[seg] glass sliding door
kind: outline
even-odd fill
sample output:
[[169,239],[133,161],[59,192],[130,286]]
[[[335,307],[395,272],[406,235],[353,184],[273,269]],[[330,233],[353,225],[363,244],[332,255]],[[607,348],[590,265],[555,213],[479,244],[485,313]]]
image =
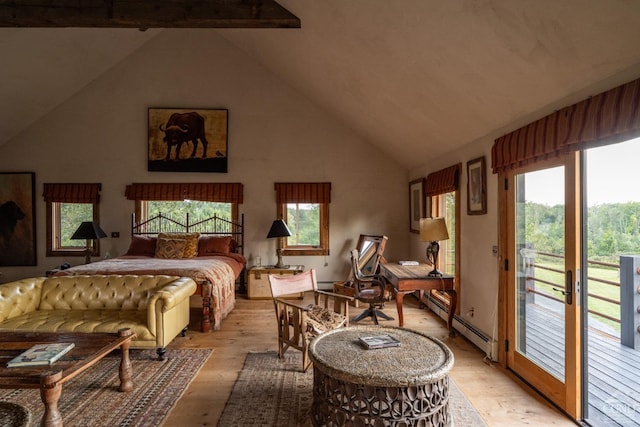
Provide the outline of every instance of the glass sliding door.
[[[640,156],[640,138],[621,143],[592,149],[585,151],[585,199],[586,236],[584,269],[586,278],[583,292],[586,296],[584,305],[588,309],[583,318],[587,326],[585,340],[585,403],[584,418],[590,424],[596,426],[640,427],[640,347],[624,339],[638,335],[637,314],[628,315],[629,311],[637,311],[637,305],[632,303],[637,288],[621,281],[625,274],[621,269],[620,255],[640,255],[640,192],[638,188],[637,160]],[[633,270],[627,277],[637,275]]]
[[507,290],[509,323],[507,328],[508,345],[507,358],[509,367],[572,416],[579,417],[580,339],[578,300],[576,293],[579,274],[579,242],[577,201],[577,155],[568,155],[560,160],[536,165],[535,169],[518,171],[508,174],[506,187],[509,217],[507,270],[508,280]]

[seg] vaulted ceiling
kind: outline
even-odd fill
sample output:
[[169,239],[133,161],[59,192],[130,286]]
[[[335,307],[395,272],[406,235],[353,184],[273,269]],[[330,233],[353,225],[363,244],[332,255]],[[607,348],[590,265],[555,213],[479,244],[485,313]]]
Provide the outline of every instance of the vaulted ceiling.
[[[278,0],[281,5],[301,20],[300,29],[210,29],[257,61],[408,169],[417,167],[442,154],[487,136],[494,137],[567,105],[640,76],[640,2],[632,0],[396,0]],[[0,69],[0,146],[13,138],[119,62],[125,60],[161,32],[175,29],[151,28],[145,31],[119,28],[0,28],[0,51],[3,57]]]

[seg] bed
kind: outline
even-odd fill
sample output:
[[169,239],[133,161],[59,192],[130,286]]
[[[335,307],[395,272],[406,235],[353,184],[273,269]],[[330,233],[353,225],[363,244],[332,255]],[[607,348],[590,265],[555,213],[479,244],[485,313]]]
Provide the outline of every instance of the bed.
[[246,259],[244,255],[244,216],[236,223],[217,216],[190,223],[188,214],[183,222],[178,221],[161,214],[144,221],[137,223],[132,215],[131,242],[126,255],[57,271],[55,275],[116,274],[159,274],[191,277],[197,283],[197,291],[202,297],[202,311],[201,330],[205,332],[220,329],[221,321],[234,309],[236,281],[243,285],[246,272]]

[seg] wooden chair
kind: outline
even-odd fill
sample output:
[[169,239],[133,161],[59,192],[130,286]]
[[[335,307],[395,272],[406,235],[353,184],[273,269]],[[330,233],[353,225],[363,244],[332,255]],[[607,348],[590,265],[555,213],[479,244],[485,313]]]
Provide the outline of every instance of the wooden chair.
[[[353,301],[353,297],[317,290],[316,270],[312,269],[296,275],[268,275],[278,323],[278,357],[283,358],[285,351],[291,347],[301,351],[303,355],[303,371],[307,370],[311,364],[308,355],[308,347],[310,340],[322,333],[339,327],[348,326],[349,318],[348,311],[349,301]],[[309,291],[313,292],[315,303],[306,305],[294,300],[285,300],[281,296]]]
[[355,318],[353,322],[357,322],[367,317],[372,317],[374,324],[378,325],[378,318],[382,318],[386,320],[395,320],[381,311],[385,303],[391,299],[391,294],[386,288],[386,283],[383,277],[376,274],[363,274],[359,266],[359,251],[355,249],[351,251],[351,256],[353,279],[355,294],[354,296],[356,300],[369,304],[369,308]]

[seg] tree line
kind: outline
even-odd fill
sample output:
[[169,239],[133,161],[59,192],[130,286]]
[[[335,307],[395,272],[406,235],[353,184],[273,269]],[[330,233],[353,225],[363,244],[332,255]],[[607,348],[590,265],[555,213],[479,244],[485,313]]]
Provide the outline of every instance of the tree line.
[[[589,207],[587,213],[587,242],[589,259],[607,262],[619,263],[618,256],[624,254],[640,254],[640,202],[628,202],[624,203],[603,204]],[[526,241],[532,243],[534,248],[542,251],[560,255],[564,255],[564,206],[560,205],[551,206],[527,201],[523,213],[526,217],[524,221]]]

